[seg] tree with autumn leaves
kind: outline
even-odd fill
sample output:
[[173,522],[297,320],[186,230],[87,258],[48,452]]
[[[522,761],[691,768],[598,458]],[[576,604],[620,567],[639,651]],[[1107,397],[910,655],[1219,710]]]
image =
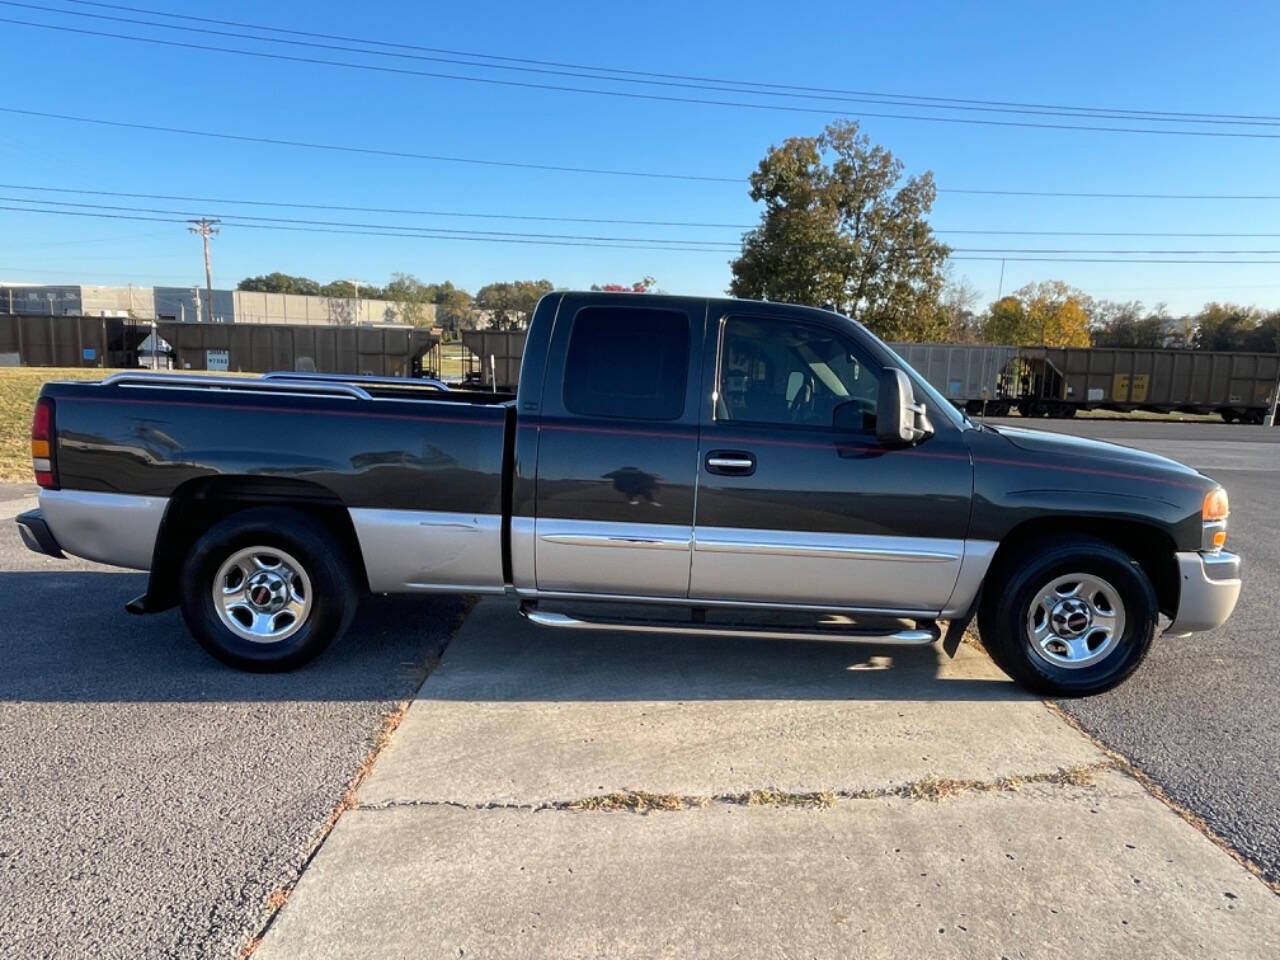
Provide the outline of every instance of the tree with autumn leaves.
[[1027,285],[991,304],[982,323],[982,337],[986,342],[1003,344],[1087,347],[1091,345],[1090,324],[1092,303],[1085,294],[1061,281],[1048,281]]
[[750,198],[764,205],[759,225],[744,236],[741,254],[732,264],[732,296],[833,307],[889,340],[938,340],[947,337],[949,323],[940,303],[948,247],[937,240],[927,220],[936,192],[931,172],[905,178],[903,163],[859,131],[857,122],[837,120],[816,137],[793,137],[770,149],[750,178]]

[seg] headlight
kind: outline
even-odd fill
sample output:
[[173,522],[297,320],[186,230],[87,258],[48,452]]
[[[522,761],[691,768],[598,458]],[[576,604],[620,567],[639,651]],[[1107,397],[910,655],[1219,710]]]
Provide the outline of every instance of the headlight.
[[1227,493],[1222,487],[1217,487],[1205,495],[1202,507],[1202,521],[1203,525],[1202,550],[1218,550],[1224,546],[1226,539],[1226,523],[1229,512],[1229,505]]

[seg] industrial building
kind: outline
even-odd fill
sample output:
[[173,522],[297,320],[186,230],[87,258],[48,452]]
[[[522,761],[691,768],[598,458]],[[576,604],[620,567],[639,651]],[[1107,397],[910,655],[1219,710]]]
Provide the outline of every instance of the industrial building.
[[[198,287],[67,285],[45,285],[0,283],[0,315],[45,316],[66,316],[197,322],[209,320],[208,292]],[[320,325],[365,325],[403,322],[393,301],[351,297],[345,298],[216,289],[212,291],[213,322]],[[435,323],[435,304],[421,305],[428,328]]]

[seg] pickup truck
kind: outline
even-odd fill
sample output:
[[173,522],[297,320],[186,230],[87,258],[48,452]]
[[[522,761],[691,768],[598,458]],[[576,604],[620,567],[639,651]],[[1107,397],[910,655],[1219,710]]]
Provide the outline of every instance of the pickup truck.
[[313,658],[347,628],[362,593],[514,594],[529,621],[554,628],[909,644],[942,643],[949,653],[975,615],[985,649],[1014,680],[1039,694],[1084,695],[1111,688],[1137,668],[1167,616],[1166,637],[1213,629],[1230,616],[1240,591],[1240,558],[1224,550],[1229,501],[1223,487],[1193,469],[1145,452],[1070,436],[984,425],[959,412],[864,326],[830,311],[779,303],[647,295],[558,292],[543,297],[532,316],[517,395],[462,391],[405,379],[286,373],[249,377],[124,373],[96,382],[49,382],[36,402],[32,444],[40,507],[16,519],[29,547],[151,572],[146,593],[125,606],[140,614],[179,606],[194,638],[223,662],[248,670],[291,669]]

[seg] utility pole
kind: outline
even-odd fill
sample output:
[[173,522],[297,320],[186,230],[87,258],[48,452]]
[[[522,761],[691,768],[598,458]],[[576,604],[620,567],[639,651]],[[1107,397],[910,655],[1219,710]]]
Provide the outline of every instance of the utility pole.
[[211,273],[211,262],[209,242],[210,238],[219,232],[217,226],[221,220],[202,218],[195,220],[189,220],[189,231],[202,237],[206,279],[206,287],[208,303],[208,316],[209,322],[213,322],[214,318],[213,309],[214,309]]

